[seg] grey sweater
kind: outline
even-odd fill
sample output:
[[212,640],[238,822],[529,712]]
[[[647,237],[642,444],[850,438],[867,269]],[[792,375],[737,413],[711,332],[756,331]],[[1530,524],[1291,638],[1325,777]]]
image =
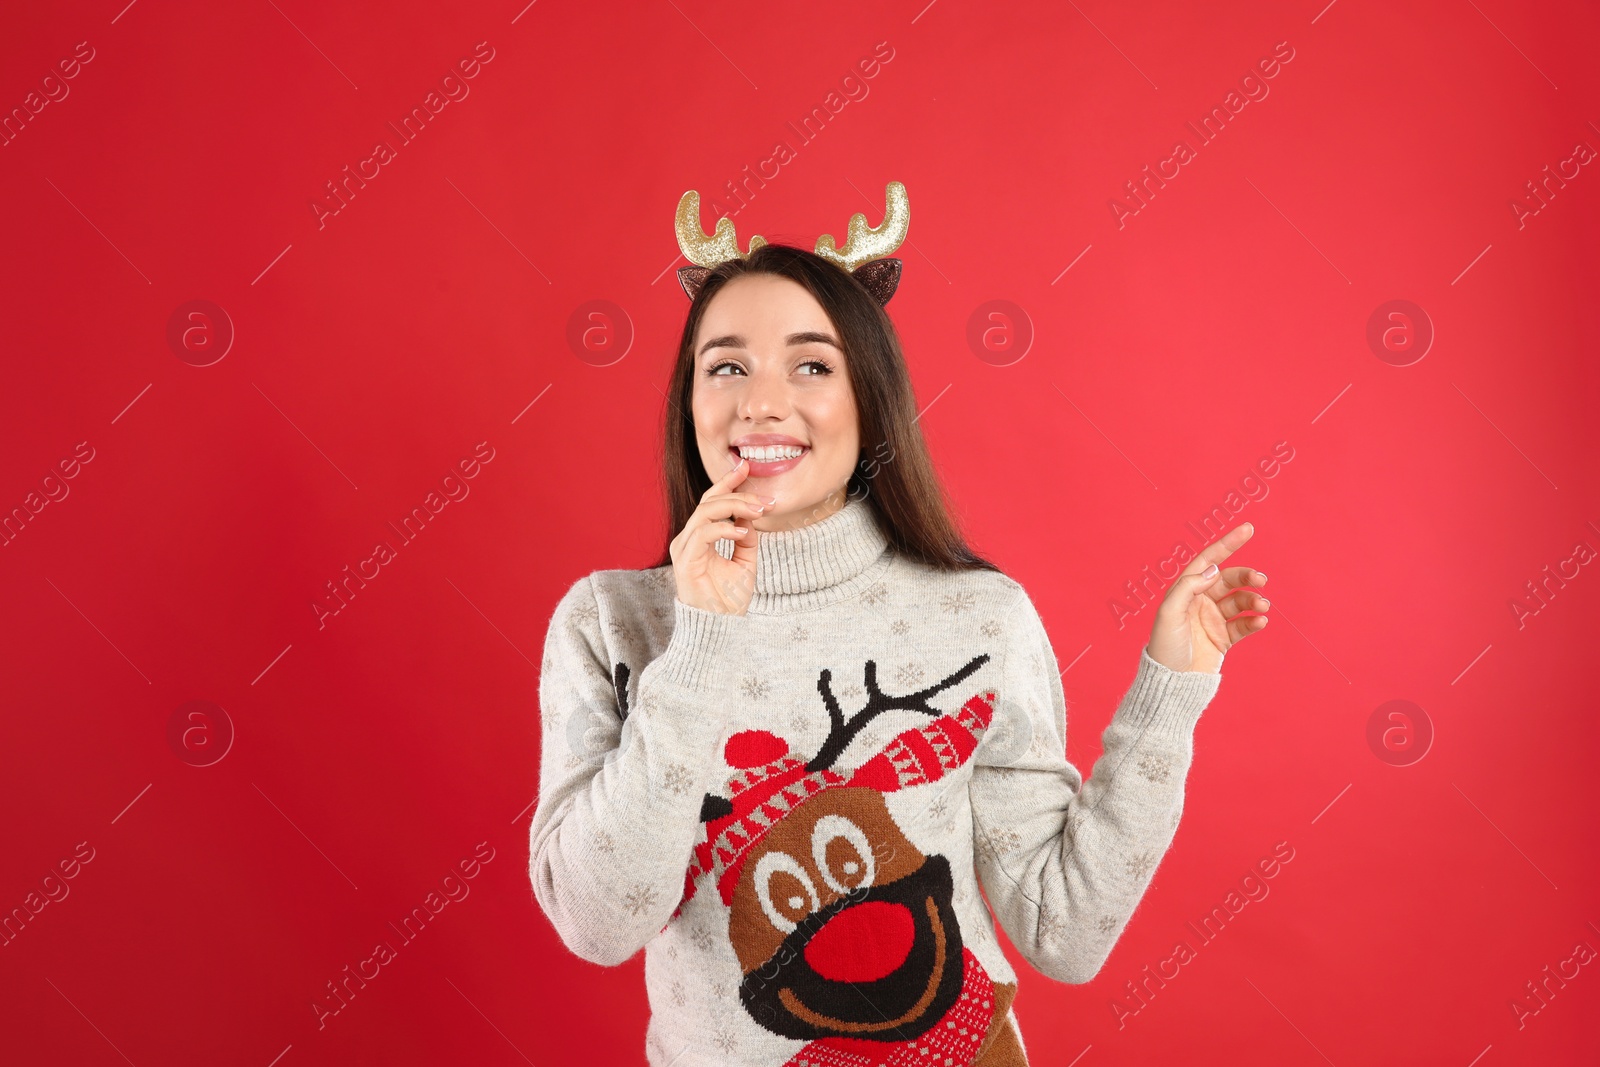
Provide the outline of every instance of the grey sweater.
[[671,568],[598,570],[572,583],[550,619],[539,679],[542,743],[538,802],[530,832],[530,876],[537,901],[570,951],[598,965],[618,965],[645,948],[649,1064],[776,1064],[1025,1063],[1013,1002],[1017,978],[995,937],[994,918],[1034,969],[1062,982],[1086,983],[1100,970],[1170,845],[1181,813],[1194,729],[1221,675],[1172,671],[1141,653],[1135,678],[1102,736],[1103,750],[1087,783],[1065,756],[1065,702],[1059,666],[1034,603],[1017,581],[992,571],[942,573],[892,552],[864,497],[804,529],[760,534],[755,593],[746,615],[710,613],[677,600]]

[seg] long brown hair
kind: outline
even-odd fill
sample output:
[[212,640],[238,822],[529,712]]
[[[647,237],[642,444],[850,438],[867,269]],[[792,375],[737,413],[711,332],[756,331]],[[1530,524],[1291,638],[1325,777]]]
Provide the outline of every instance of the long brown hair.
[[916,419],[915,398],[897,334],[883,306],[848,270],[808,250],[783,244],[767,244],[745,257],[729,259],[707,274],[689,307],[670,384],[665,422],[663,476],[668,509],[667,546],[654,568],[671,565],[670,541],[684,526],[713,481],[701,463],[692,417],[692,395],[695,379],[694,338],[708,302],[732,279],[746,274],[767,273],[791,279],[805,288],[822,306],[840,335],[858,412],[862,454],[846,488],[850,498],[865,497],[884,536],[895,553],[943,571],[1002,568],[971,551],[948,512],[947,500]]

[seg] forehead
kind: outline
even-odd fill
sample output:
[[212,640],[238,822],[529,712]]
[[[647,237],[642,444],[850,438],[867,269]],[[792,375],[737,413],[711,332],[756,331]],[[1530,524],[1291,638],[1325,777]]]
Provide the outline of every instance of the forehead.
[[728,283],[713,296],[703,312],[697,328],[696,341],[727,334],[737,334],[748,338],[781,336],[793,332],[812,330],[837,334],[826,311],[811,293],[798,283],[785,277],[764,273],[741,276]]

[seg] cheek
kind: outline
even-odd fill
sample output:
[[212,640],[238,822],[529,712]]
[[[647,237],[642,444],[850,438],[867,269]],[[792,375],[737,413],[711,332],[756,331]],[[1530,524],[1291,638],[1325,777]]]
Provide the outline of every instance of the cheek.
[[691,412],[697,422],[703,421],[705,416],[716,406],[717,400],[714,390],[697,381],[691,392],[690,400]]
[[703,438],[714,435],[726,429],[728,403],[713,390],[697,387],[691,396],[690,418],[697,432]]
[[853,397],[847,384],[841,383],[840,388],[829,390],[826,394],[813,397],[805,412],[807,420],[818,435],[826,438],[830,444],[841,449],[848,449],[855,435],[857,420]]

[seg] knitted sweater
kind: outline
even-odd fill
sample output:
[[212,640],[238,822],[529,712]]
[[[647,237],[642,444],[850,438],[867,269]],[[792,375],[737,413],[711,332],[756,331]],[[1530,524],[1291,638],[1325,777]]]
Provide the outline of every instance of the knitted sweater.
[[802,529],[760,534],[755,590],[746,615],[708,612],[677,600],[672,568],[597,570],[572,584],[553,611],[538,681],[542,735],[538,802],[530,832],[530,876],[537,901],[570,951],[599,965],[619,965],[644,948],[650,1017],[645,1052],[652,1067],[728,1064],[863,1067],[875,1064],[1011,1065],[1027,1063],[1012,1004],[1018,978],[995,937],[994,918],[1033,968],[1061,982],[1086,983],[1100,970],[1169,846],[1179,822],[1196,721],[1220,684],[1220,674],[1170,671],[1141,651],[1137,673],[1108,726],[1089,781],[1065,758],[1065,701],[1058,663],[1035,605],[1019,583],[994,571],[941,572],[891,551],[866,500],[850,498],[843,509]]

